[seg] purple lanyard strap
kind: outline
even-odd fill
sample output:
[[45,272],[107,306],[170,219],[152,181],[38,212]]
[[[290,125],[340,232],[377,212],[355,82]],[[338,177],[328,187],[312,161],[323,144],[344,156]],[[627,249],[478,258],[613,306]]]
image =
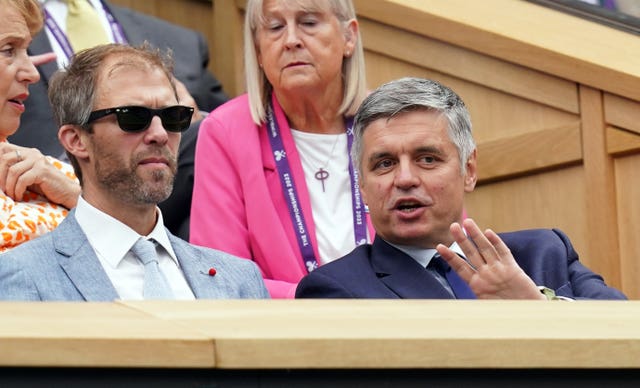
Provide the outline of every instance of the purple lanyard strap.
[[[54,37],[65,54],[65,55],[69,61],[74,53],[74,51],[64,31],[62,31],[49,12],[45,8],[44,12],[45,16],[45,24]],[[123,29],[104,5],[101,1],[101,5],[106,16],[109,22],[110,27],[116,43],[126,44],[127,42]],[[100,26],[96,27],[100,29]]]
[[[267,109],[267,122],[270,143],[285,198],[293,225],[294,225],[298,243],[307,271],[311,272],[319,265],[312,246],[306,222],[300,204],[298,192],[286,154],[279,125],[274,115],[272,103]],[[358,174],[353,165],[351,157],[349,157],[349,167],[352,197],[355,244],[360,245],[367,243],[367,230],[364,207],[361,198],[358,182]],[[345,119],[349,156],[353,141],[353,118]]]

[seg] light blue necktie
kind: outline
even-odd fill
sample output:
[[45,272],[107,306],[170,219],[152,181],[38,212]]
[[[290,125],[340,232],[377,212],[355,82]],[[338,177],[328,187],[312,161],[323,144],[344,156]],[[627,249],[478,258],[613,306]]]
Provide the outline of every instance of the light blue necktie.
[[131,250],[139,259],[144,265],[145,270],[144,277],[143,295],[144,299],[174,299],[174,296],[167,280],[159,268],[158,259],[154,242],[141,237],[134,245]]

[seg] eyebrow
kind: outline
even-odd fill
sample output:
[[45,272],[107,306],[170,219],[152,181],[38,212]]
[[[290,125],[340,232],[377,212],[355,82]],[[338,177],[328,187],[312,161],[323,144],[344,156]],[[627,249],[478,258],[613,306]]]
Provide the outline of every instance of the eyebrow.
[[[432,146],[421,146],[412,150],[412,153],[416,154],[427,153],[439,155],[443,155],[444,154],[440,148]],[[381,151],[377,152],[373,152],[368,159],[369,161],[378,160],[382,158],[388,157],[393,155],[393,153],[388,151]]]
[[28,37],[27,35],[16,32],[10,32],[3,35],[0,35],[0,43],[4,44],[7,41],[25,41],[29,38]]
[[385,151],[381,151],[383,152],[376,152],[370,155],[370,156],[367,160],[369,163],[382,159],[392,156],[392,153]]
[[431,146],[422,146],[415,149],[415,153],[427,153],[439,155],[443,155],[442,149],[437,147]]

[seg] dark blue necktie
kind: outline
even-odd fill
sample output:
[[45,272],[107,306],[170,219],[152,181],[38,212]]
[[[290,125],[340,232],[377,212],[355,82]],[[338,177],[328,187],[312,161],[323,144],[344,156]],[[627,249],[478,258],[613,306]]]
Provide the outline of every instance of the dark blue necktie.
[[456,273],[440,255],[436,253],[432,258],[428,266],[429,267],[434,269],[447,280],[454,294],[457,299],[476,299],[475,295],[464,280]]

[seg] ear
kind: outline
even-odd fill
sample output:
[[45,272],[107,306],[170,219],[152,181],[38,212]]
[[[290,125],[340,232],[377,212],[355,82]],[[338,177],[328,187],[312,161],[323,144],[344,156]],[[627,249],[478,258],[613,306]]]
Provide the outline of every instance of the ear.
[[90,156],[86,145],[87,139],[87,132],[76,125],[66,124],[59,128],[58,139],[65,150],[75,156],[79,160],[86,159]]
[[465,192],[471,192],[474,190],[477,180],[477,149],[474,149],[468,159],[466,163],[466,173],[464,179]]
[[345,43],[343,56],[348,58],[352,56],[356,46],[358,38],[358,33],[359,27],[358,23],[356,19],[352,19],[347,22],[345,29]]

